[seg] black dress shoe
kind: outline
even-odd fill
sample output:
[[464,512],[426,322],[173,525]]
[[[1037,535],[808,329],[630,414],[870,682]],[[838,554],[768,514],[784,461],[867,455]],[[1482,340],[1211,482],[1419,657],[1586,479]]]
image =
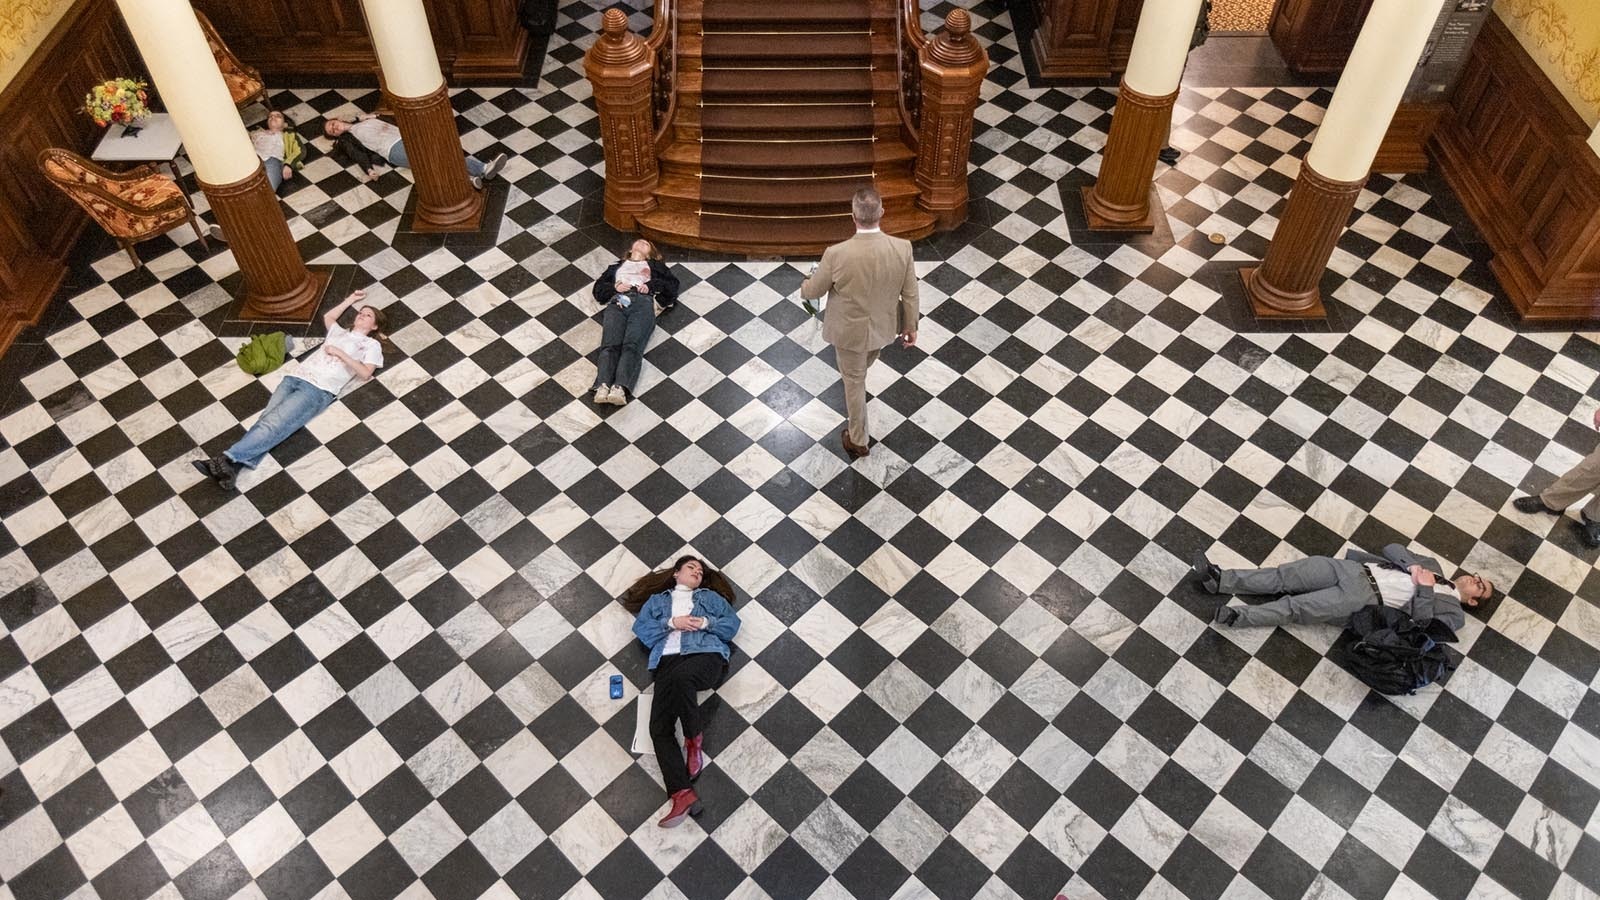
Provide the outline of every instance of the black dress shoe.
[[1544,504],[1541,498],[1537,495],[1529,495],[1514,499],[1512,505],[1518,511],[1526,514],[1545,513],[1553,515],[1563,515],[1564,511],[1553,509]]
[[1214,623],[1224,626],[1233,626],[1239,618],[1239,610],[1236,608],[1225,603],[1218,607],[1214,615]]
[[1191,570],[1203,589],[1210,593],[1218,593],[1220,589],[1220,569],[1209,561],[1203,552],[1197,554],[1191,566]]
[[1581,522],[1577,525],[1580,537],[1586,545],[1592,548],[1600,548],[1600,522],[1591,520],[1585,515],[1580,514]]

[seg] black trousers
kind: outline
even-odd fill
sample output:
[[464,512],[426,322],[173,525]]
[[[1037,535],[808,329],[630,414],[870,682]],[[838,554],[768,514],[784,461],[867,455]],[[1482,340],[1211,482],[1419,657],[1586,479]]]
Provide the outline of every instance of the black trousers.
[[691,738],[702,733],[704,726],[703,715],[696,698],[697,691],[716,688],[726,675],[728,664],[718,653],[697,653],[688,655],[676,654],[663,656],[654,672],[654,697],[651,711],[650,730],[653,746],[668,794],[691,787],[684,751],[677,744],[675,726],[681,719],[685,738]]

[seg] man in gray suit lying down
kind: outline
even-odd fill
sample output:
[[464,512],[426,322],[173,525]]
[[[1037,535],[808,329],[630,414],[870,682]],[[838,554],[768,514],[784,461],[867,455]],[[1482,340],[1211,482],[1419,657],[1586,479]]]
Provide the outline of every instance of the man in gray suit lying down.
[[1465,624],[1464,607],[1472,607],[1493,595],[1493,583],[1477,574],[1462,574],[1453,580],[1445,579],[1438,560],[1415,554],[1398,544],[1390,544],[1378,555],[1352,549],[1344,559],[1312,557],[1264,569],[1220,569],[1201,554],[1193,564],[1193,573],[1207,592],[1225,594],[1277,595],[1277,599],[1261,604],[1240,606],[1223,603],[1216,612],[1215,623],[1226,626],[1274,626],[1286,624],[1343,624],[1354,611],[1377,602],[1406,611],[1419,624],[1434,618],[1456,631]]

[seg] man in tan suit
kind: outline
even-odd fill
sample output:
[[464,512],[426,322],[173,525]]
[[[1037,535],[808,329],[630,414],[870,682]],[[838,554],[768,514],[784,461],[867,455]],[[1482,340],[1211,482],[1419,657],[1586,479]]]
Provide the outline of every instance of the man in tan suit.
[[878,228],[882,215],[882,200],[875,190],[868,188],[858,191],[852,199],[852,213],[857,232],[853,238],[827,248],[814,272],[801,284],[800,295],[810,301],[829,294],[824,311],[823,336],[835,349],[838,367],[843,380],[848,422],[840,437],[845,452],[856,460],[870,453],[865,382],[868,369],[878,359],[881,349],[899,336],[905,348],[915,346],[919,314],[918,289],[910,241],[885,234]]
[[[1514,499],[1513,504],[1518,511],[1529,514],[1543,512],[1562,516],[1566,508],[1586,497],[1590,497],[1589,502],[1581,511],[1578,531],[1581,539],[1589,546],[1600,548],[1600,445],[1542,492]],[[1600,409],[1594,415],[1594,427],[1600,430]]]

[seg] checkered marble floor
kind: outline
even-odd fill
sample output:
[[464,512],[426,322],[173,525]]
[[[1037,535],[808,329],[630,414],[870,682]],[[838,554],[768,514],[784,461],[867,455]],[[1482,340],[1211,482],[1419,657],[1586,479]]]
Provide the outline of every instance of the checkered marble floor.
[[[467,150],[513,153],[498,247],[405,256],[388,246],[411,183],[402,171],[365,185],[324,156],[283,197],[306,258],[355,266],[395,324],[390,364],[274,452],[234,495],[202,482],[186,461],[229,445],[278,381],[241,375],[219,327],[234,261],[174,234],[141,246],[145,270],[93,239],[48,320],[7,355],[0,439],[0,900],[200,898],[860,898],[1577,897],[1600,890],[1600,575],[1567,521],[1516,514],[1508,502],[1592,448],[1600,347],[1594,334],[1517,331],[1451,198],[1426,179],[1373,177],[1324,283],[1344,317],[1319,333],[1260,332],[1228,305],[1230,263],[1259,255],[1328,95],[1313,90],[1187,90],[1173,140],[1185,157],[1158,175],[1173,243],[1071,244],[1057,183],[1096,170],[1114,96],[1104,89],[1029,89],[1003,8],[972,8],[994,64],[975,136],[972,221],[917,246],[925,317],[916,351],[889,350],[869,379],[876,449],[853,466],[836,447],[843,393],[816,327],[790,299],[805,265],[674,254],[685,294],[657,332],[635,403],[598,410],[586,398],[599,331],[586,287],[626,239],[599,221],[602,155],[580,62],[602,6],[568,2],[538,88],[456,92]],[[1400,699],[1371,695],[1327,658],[1334,628],[1219,631],[1184,569],[1199,549],[1225,565],[1259,564],[1398,540],[1492,576],[1507,594],[1469,621],[1449,683]],[[617,594],[686,547],[724,568],[743,594],[736,657],[708,734],[703,817],[668,832],[653,825],[664,800],[653,758],[630,755],[635,697],[650,681]],[[372,105],[372,92],[304,90],[274,98],[309,133],[323,115]],[[625,699],[607,699],[609,673],[625,675]]]

